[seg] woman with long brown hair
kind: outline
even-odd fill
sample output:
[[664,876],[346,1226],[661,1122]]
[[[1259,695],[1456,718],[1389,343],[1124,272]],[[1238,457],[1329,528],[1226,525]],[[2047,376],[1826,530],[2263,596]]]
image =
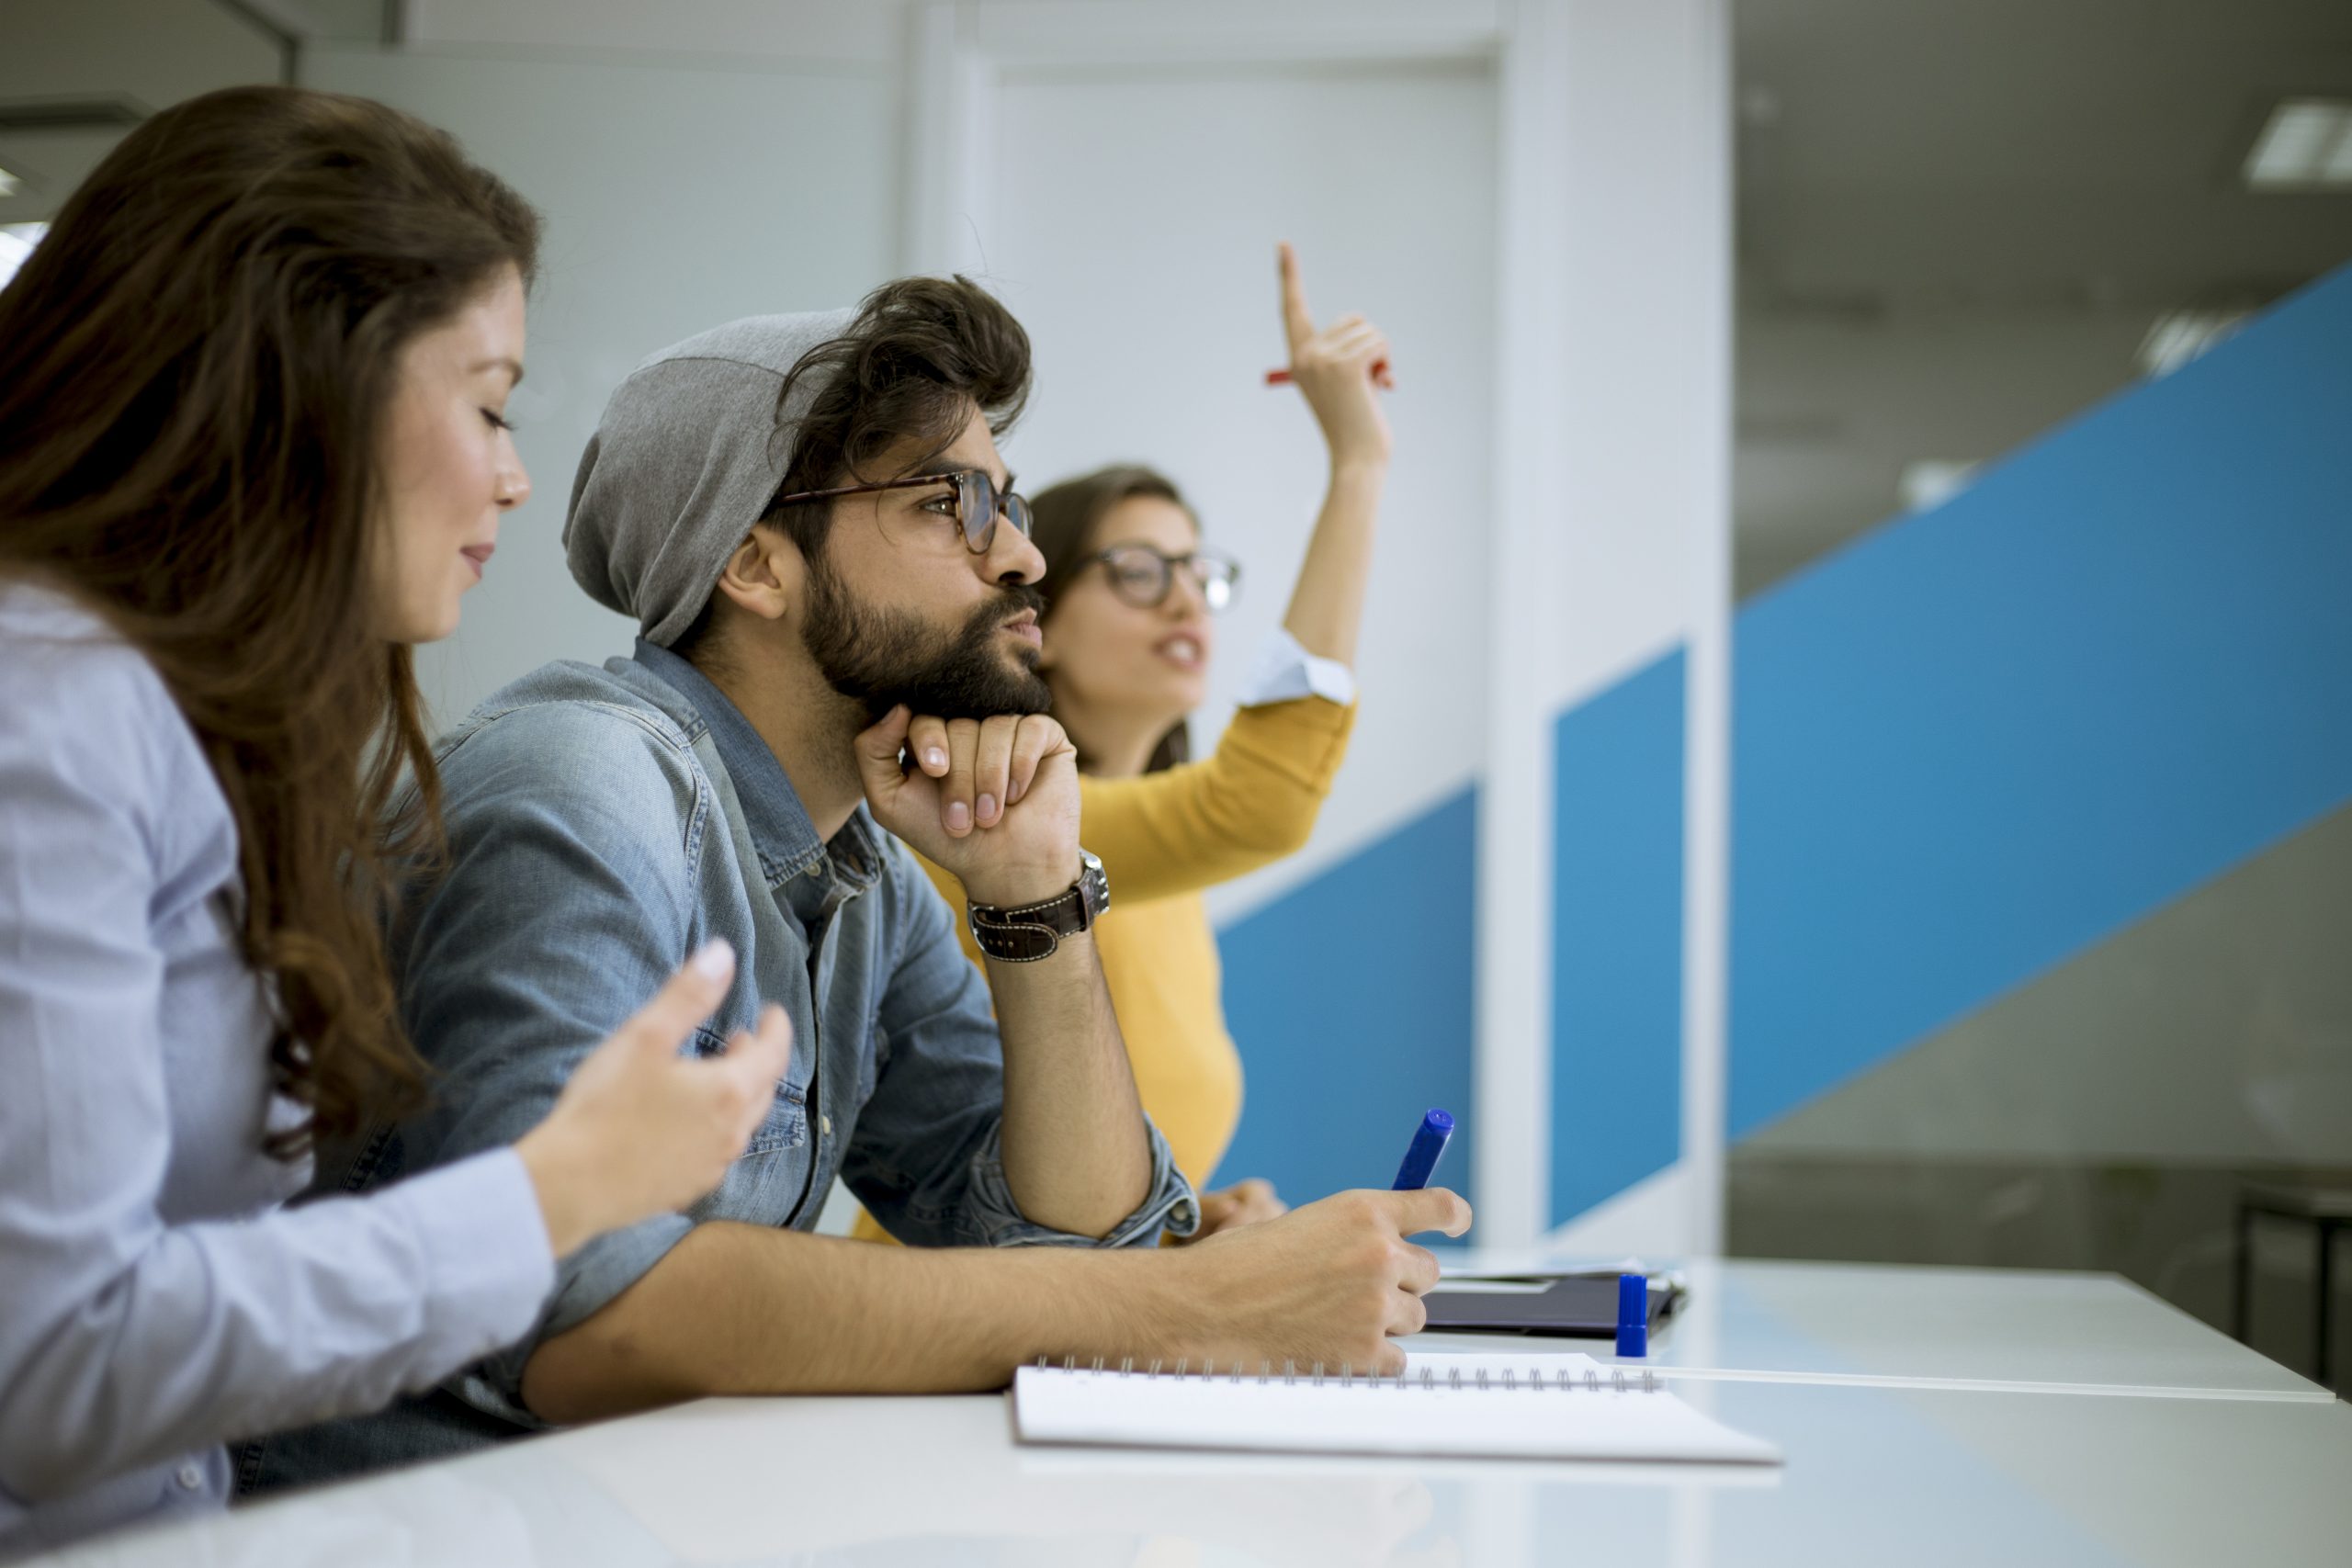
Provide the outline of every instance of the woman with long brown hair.
[[529,491],[503,411],[522,369],[525,294],[535,266],[537,217],[445,134],[379,104],[293,89],[245,87],[180,104],[135,130],[76,192],[0,300],[0,1558],[133,1518],[223,1503],[230,1483],[222,1444],[279,1427],[375,1407],[522,1335],[537,1316],[556,1258],[597,1233],[685,1204],[714,1185],[770,1106],[788,1043],[780,1009],[717,1063],[679,1060],[679,1045],[721,998],[733,960],[722,944],[695,957],[576,1074],[549,1117],[514,1145],[369,1196],[277,1209],[306,1182],[313,1144],[353,1134],[428,1092],[421,1062],[401,1032],[379,926],[404,875],[428,874],[437,838],[435,775],[407,645],[447,635],[492,549],[500,517]]

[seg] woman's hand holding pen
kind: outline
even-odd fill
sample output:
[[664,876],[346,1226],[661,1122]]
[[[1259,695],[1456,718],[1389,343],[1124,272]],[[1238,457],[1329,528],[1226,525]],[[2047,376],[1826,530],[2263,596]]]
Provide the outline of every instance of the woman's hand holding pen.
[[1376,390],[1394,389],[1390,345],[1385,334],[1359,314],[1349,314],[1318,331],[1306,302],[1295,252],[1286,242],[1278,247],[1283,316],[1290,354],[1288,378],[1303,393],[1321,429],[1335,468],[1385,465],[1390,448],[1390,428],[1377,403]]

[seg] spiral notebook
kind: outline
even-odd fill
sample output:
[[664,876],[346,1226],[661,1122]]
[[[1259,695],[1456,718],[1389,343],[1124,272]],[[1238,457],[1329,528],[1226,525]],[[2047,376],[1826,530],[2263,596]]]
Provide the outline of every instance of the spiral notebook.
[[1773,1445],[1727,1427],[1675,1396],[1654,1373],[1603,1367],[1580,1353],[1537,1357],[1435,1353],[1414,1354],[1401,1377],[1291,1371],[1045,1364],[1019,1368],[1012,1391],[1016,1430],[1022,1442],[1316,1453],[1774,1464],[1782,1457]]

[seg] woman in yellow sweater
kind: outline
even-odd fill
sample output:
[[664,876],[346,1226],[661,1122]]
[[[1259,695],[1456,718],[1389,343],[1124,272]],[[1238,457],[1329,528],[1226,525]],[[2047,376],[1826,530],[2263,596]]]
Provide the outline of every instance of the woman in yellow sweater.
[[[1103,863],[1114,901],[1093,933],[1144,1107],[1167,1137],[1177,1163],[1203,1197],[1203,1235],[1280,1214],[1284,1207],[1263,1180],[1206,1189],[1240,1118],[1241,1063],[1223,1021],[1218,957],[1201,892],[1303,847],[1342,758],[1354,716],[1352,665],[1390,438],[1374,390],[1391,385],[1386,338],[1357,315],[1317,331],[1306,306],[1295,256],[1286,244],[1278,252],[1290,376],[1313,412],[1329,454],[1329,485],[1281,630],[1262,652],[1238,710],[1212,757],[1188,761],[1187,716],[1204,700],[1216,612],[1232,600],[1239,572],[1231,558],[1203,546],[1199,523],[1172,483],[1146,468],[1116,467],[1046,489],[1033,499],[1034,536],[1046,558],[1043,671],[1054,692],[1054,712],[1080,753],[1083,842]],[[907,740],[910,756],[935,777],[949,775],[945,727],[921,720]],[[984,795],[966,801],[967,831],[986,831],[1000,808]],[[925,863],[944,896],[960,910],[965,893],[949,874]],[[870,1216],[859,1215],[856,1235],[888,1239]]]

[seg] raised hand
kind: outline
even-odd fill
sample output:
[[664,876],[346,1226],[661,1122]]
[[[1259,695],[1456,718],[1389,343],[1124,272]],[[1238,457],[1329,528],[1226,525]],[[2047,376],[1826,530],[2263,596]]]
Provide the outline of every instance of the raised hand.
[[738,1031],[721,1058],[681,1057],[680,1046],[722,1001],[736,964],[731,947],[714,941],[679,969],[646,1006],[590,1055],[571,1077],[550,1114],[514,1145],[535,1184],[554,1252],[562,1257],[598,1234],[685,1207],[716,1188],[765,1117],[787,1066],[792,1035],[789,1019],[779,1006],[763,1008],[756,1032]]
[[1385,334],[1358,313],[1346,315],[1318,332],[1306,301],[1296,255],[1285,242],[1278,247],[1283,317],[1289,348],[1291,378],[1306,398],[1322,431],[1334,464],[1386,461],[1390,446],[1389,426],[1376,401],[1375,389],[1393,389],[1392,350]]
[[1015,906],[1054,897],[1079,876],[1079,798],[1075,750],[1058,723],[1042,715],[999,716],[981,720],[915,716],[901,705],[857,738],[856,745],[861,781],[870,810],[879,824],[957,877],[971,898],[989,905]]

